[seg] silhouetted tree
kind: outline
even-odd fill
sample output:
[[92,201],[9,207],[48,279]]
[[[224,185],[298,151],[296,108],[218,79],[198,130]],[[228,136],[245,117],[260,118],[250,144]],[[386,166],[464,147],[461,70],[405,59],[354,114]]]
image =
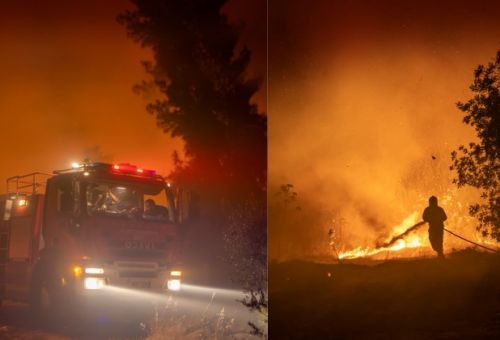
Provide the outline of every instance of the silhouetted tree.
[[259,196],[265,200],[267,160],[267,119],[250,100],[259,88],[259,80],[244,77],[252,53],[245,47],[237,50],[240,28],[232,26],[220,11],[227,0],[132,0],[136,8],[120,15],[117,20],[126,26],[129,36],[142,45],[151,48],[154,54],[154,62],[144,62],[145,69],[152,78],[150,82],[145,81],[137,88],[142,89],[152,85],[162,93],[162,98],[148,104],[147,110],[156,116],[158,125],[173,137],[182,137],[185,142],[185,150],[188,160],[183,163],[178,160],[172,178],[191,186],[201,193],[208,193],[224,198]]
[[[120,15],[117,20],[125,26],[130,37],[143,46],[153,49],[154,61],[143,62],[146,71],[151,77],[152,81],[143,81],[135,89],[148,91],[152,87],[161,93],[161,98],[147,104],[147,110],[156,116],[158,125],[173,137],[181,137],[184,141],[187,160],[182,161],[176,152],[173,156],[176,168],[170,177],[182,186],[194,189],[201,197],[202,210],[208,210],[208,214],[215,219],[205,218],[204,223],[209,224],[208,220],[212,220],[210,239],[202,240],[204,244],[218,244],[217,251],[225,251],[220,256],[234,268],[232,277],[248,291],[250,297],[261,296],[259,307],[265,308],[267,285],[266,270],[266,212],[265,207],[267,177],[267,119],[250,100],[259,88],[260,81],[246,77],[246,71],[252,53],[245,47],[237,48],[240,28],[230,25],[225,15],[221,11],[227,0],[132,0],[135,8]],[[206,256],[204,262],[215,261]]]
[[465,113],[463,122],[475,128],[480,142],[472,142],[467,146],[461,145],[458,150],[452,152],[452,169],[456,170],[457,176],[454,181],[459,187],[467,185],[480,189],[481,195],[481,202],[472,205],[469,210],[470,214],[478,219],[478,230],[482,231],[484,235],[490,235],[500,242],[500,103],[500,49],[494,62],[490,62],[487,66],[479,65],[474,72],[474,82],[469,88],[475,93],[474,97],[465,103],[459,102],[456,106]]

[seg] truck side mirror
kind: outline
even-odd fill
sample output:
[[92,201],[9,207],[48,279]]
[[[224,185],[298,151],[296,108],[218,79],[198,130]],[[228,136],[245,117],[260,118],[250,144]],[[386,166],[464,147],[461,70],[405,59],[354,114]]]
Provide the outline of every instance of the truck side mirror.
[[179,215],[179,223],[184,223],[191,219],[198,218],[200,213],[199,196],[194,192],[190,191],[186,191],[182,190],[184,191],[180,191],[178,199]]

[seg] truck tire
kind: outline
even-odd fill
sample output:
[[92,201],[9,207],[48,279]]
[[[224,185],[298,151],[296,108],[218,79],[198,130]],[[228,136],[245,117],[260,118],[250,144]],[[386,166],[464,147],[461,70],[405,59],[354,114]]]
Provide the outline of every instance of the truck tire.
[[43,319],[50,315],[54,312],[55,306],[54,300],[55,298],[54,293],[48,287],[44,282],[36,282],[33,286],[30,299],[30,305],[34,313],[39,317]]
[[31,310],[35,318],[41,323],[52,328],[57,327],[59,323],[64,323],[68,313],[65,313],[64,307],[64,291],[59,283],[60,279],[54,276],[53,274],[45,272],[39,268],[35,268],[30,290],[30,304]]

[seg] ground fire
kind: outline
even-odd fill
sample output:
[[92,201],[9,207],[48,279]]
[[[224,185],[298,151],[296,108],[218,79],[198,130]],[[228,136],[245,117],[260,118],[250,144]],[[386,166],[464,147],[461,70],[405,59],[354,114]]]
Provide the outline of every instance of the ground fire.
[[[430,254],[428,235],[425,227],[427,223],[423,221],[415,222],[419,213],[415,212],[404,220],[402,224],[394,228],[388,240],[383,242],[379,242],[373,247],[358,247],[354,249],[339,252],[335,243],[335,231],[332,229],[329,230],[329,244],[336,256],[339,260],[348,259],[376,257],[378,255],[389,257],[390,255],[398,257],[412,257],[426,255]],[[479,240],[475,242],[459,235],[448,229],[444,228],[447,233],[464,241],[486,250],[494,252],[499,250],[477,243],[484,240]]]

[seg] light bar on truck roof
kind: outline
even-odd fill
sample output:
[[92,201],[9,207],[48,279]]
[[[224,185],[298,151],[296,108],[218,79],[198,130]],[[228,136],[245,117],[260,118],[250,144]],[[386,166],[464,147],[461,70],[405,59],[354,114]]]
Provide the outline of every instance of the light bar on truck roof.
[[128,174],[135,175],[152,177],[156,176],[156,171],[154,170],[147,170],[142,168],[138,168],[137,166],[129,164],[130,163],[121,163],[119,164],[114,164],[112,167],[113,172],[118,173]]
[[56,172],[57,173],[63,172],[71,170],[83,170],[83,176],[89,176],[91,171],[103,171],[116,174],[130,175],[142,177],[157,177],[156,171],[142,168],[138,168],[138,167],[129,163],[123,163],[113,164],[96,162],[94,163],[87,163],[79,167],[81,168],[75,168],[62,171]]

